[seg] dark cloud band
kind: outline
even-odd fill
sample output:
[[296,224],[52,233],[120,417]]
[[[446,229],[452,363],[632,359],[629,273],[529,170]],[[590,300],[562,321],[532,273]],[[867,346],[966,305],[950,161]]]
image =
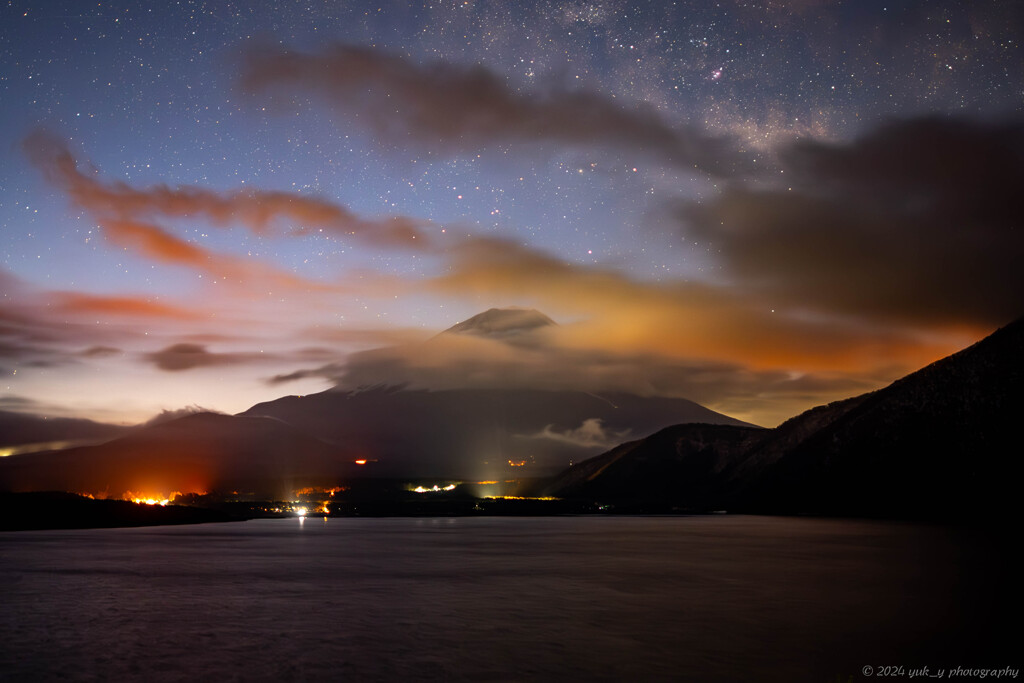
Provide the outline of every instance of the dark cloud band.
[[411,142],[448,151],[465,151],[499,143],[546,143],[639,153],[681,169],[721,176],[752,170],[749,161],[730,138],[712,135],[694,125],[672,126],[650,106],[625,104],[598,92],[552,88],[525,92],[512,89],[505,80],[482,66],[467,67],[445,62],[420,65],[401,56],[373,48],[339,44],[314,54],[290,51],[274,45],[251,45],[243,54],[242,88],[249,92],[311,93],[322,97],[350,123],[366,126],[381,142],[393,143]]
[[1024,175],[1024,125],[1020,121],[1000,124],[932,118],[890,122],[851,142],[839,145],[812,140],[798,142],[781,153],[788,186],[769,189],[734,184],[711,202],[686,204],[681,212],[688,236],[712,243],[741,288],[755,291],[780,308],[800,308],[828,315],[853,316],[873,323],[936,326],[999,326],[1019,316],[1024,307],[1024,208],[1020,201],[1020,182]]

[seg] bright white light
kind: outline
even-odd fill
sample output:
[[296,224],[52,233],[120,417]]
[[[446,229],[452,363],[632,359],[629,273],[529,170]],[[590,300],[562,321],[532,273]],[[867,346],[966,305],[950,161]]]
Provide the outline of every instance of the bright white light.
[[436,484],[430,488],[426,488],[422,486],[418,486],[412,491],[418,493],[431,493],[445,491],[450,491],[455,489],[457,485],[455,484],[450,484],[443,487],[443,488]]

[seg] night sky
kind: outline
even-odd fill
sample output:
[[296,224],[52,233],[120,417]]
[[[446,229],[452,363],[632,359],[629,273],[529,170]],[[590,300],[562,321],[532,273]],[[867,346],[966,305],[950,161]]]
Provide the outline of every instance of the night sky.
[[[132,423],[193,404],[233,413],[277,396],[384,382],[438,388],[512,385],[685,397],[767,427],[814,405],[875,389],[1024,315],[1024,116],[1024,4],[1018,2],[728,1],[714,2],[109,2],[5,2],[0,19],[0,409]],[[480,338],[449,343],[424,340],[486,308],[535,307],[560,323],[522,345]]]

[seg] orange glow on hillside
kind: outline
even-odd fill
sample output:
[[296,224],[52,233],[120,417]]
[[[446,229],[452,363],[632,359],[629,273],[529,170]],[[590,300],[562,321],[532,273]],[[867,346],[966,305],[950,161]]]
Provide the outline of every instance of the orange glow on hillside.
[[134,503],[138,504],[155,505],[165,506],[171,501],[168,499],[159,499],[151,497],[146,498],[135,498],[131,499]]
[[329,487],[331,488],[319,487],[307,487],[300,489],[296,489],[294,492],[294,498],[317,496],[325,495],[333,497],[337,493],[347,491],[348,487],[341,486]]
[[[129,490],[122,494],[121,499],[140,504],[165,506],[172,503],[176,499],[184,495],[179,491],[173,491],[168,495],[165,496],[162,492],[134,492]],[[206,491],[198,492],[189,492],[195,495],[206,495]]]

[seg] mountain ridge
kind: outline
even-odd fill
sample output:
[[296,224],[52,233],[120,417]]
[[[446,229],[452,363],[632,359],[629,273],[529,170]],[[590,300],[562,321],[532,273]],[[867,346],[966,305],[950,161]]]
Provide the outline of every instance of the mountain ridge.
[[[693,510],[728,509],[735,511],[941,518],[963,515],[1001,514],[1011,511],[1013,473],[1020,467],[1006,445],[1016,443],[1017,425],[1024,409],[1024,317],[968,347],[904,377],[879,390],[811,409],[774,428],[747,435],[748,442],[739,449],[726,436],[728,429],[715,426],[701,445],[694,442],[696,425],[676,425],[630,445],[625,452],[611,451],[563,472],[547,484],[546,492],[573,497],[595,496],[628,504],[646,497],[647,501]],[[596,472],[595,467],[607,461],[608,467]],[[703,459],[703,471],[692,464]]]
[[0,491],[61,490],[119,495],[124,491],[182,492],[244,488],[277,497],[301,486],[333,484],[350,477],[441,477],[463,479],[501,479],[550,473],[595,454],[622,438],[652,432],[667,422],[689,419],[741,423],[685,399],[645,398],[621,394],[597,395],[585,392],[477,389],[431,391],[387,385],[353,391],[333,389],[306,396],[289,396],[258,404],[235,416],[202,411],[141,425],[107,442],[0,458]]

